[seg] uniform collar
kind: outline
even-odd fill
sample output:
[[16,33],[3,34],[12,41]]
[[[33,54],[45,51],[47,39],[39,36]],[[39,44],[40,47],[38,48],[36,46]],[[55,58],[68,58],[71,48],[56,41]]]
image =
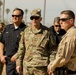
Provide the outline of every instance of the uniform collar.
[[18,28],[15,28],[14,24],[11,25],[12,30],[13,29],[17,29],[21,27],[22,23],[18,26],[16,27]]
[[30,31],[32,31],[32,33],[36,34],[41,32],[42,31],[42,25],[40,25],[41,27],[38,29],[34,29],[31,25],[30,27]]
[[71,29],[72,29],[76,26],[72,26],[72,27],[68,29],[67,33],[69,33]]
[[65,35],[62,36],[63,39],[69,32],[70,34],[70,31],[76,26],[71,26],[73,27],[69,28]]

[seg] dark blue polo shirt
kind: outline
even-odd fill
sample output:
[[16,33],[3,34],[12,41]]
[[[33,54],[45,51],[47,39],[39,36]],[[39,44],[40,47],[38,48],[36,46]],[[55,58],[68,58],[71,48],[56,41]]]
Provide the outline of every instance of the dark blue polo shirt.
[[16,53],[18,49],[20,38],[20,32],[24,30],[26,27],[26,25],[22,23],[21,23],[17,29],[16,30],[13,24],[7,25],[3,33],[2,32],[1,41],[3,43],[5,47],[5,52],[6,50],[5,55],[7,55],[9,57],[10,57]]

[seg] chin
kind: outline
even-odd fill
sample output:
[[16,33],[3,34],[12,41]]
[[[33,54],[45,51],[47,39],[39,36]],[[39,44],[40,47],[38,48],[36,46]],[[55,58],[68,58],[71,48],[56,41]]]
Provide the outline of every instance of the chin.
[[33,24],[35,26],[38,24]]
[[65,29],[65,27],[61,27],[61,29]]

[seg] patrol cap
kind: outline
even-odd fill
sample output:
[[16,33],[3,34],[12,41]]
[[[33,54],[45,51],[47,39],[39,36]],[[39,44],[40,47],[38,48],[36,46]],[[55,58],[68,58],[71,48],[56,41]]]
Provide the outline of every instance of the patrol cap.
[[31,11],[31,16],[39,16],[40,18],[41,14],[41,10],[42,9],[38,8]]

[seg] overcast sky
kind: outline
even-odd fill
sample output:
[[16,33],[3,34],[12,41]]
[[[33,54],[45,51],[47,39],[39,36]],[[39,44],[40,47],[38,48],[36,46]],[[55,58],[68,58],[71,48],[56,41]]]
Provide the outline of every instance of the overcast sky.
[[[63,10],[69,9],[74,11],[75,14],[76,12],[76,0],[46,0],[46,6],[45,19],[45,25],[49,27],[50,26],[54,23],[53,22],[54,17],[59,16],[60,16],[60,12]],[[30,18],[29,20],[30,15],[30,11],[33,9],[37,8],[41,8],[42,12],[42,16],[43,18],[44,8],[44,0],[5,0],[5,11],[8,7],[10,9],[10,13],[8,15],[8,20],[11,21],[11,17],[13,9],[17,7],[23,9],[23,10],[28,9],[27,18],[27,22],[30,22]],[[5,20],[7,17],[6,16],[6,12],[5,15]],[[43,24],[43,21],[42,22]]]

